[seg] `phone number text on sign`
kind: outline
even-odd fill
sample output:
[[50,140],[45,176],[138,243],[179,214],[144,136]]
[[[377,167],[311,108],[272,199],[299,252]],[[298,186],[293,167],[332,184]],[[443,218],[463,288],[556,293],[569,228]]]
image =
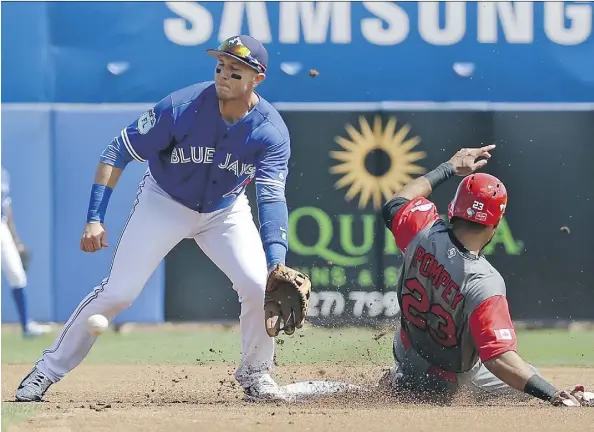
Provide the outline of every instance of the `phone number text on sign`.
[[322,291],[320,292],[312,292],[309,305],[308,312],[308,317],[321,317],[340,316],[344,314],[351,315],[355,317],[377,317],[381,316],[390,317],[394,317],[399,314],[400,310],[396,291],[389,291],[385,293],[374,291],[353,291],[346,293],[335,291]]

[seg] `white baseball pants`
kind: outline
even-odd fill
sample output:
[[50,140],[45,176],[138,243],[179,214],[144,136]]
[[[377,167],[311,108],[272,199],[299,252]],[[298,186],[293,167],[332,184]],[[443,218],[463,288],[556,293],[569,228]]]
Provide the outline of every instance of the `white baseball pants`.
[[27,277],[15,242],[6,222],[2,221],[0,230],[1,252],[1,260],[2,270],[10,287],[14,289],[23,288],[27,286]]
[[[160,187],[148,172],[140,183],[136,201],[116,247],[109,275],[79,304],[50,349],[45,351],[37,363],[38,369],[55,382],[59,380],[83,360],[96,340],[96,336],[90,335],[86,329],[87,319],[94,314],[102,314],[110,320],[133,303],[162,259],[184,238],[193,238],[202,250],[230,279],[241,303],[240,328],[242,343],[241,364],[236,373],[236,378],[242,386],[251,385],[272,368],[274,349],[274,339],[269,337],[265,331],[263,303],[267,273],[266,259],[258,230],[254,222],[247,197],[242,194],[234,204],[228,208],[207,214],[201,214],[175,202]],[[202,300],[197,286],[196,301]]]

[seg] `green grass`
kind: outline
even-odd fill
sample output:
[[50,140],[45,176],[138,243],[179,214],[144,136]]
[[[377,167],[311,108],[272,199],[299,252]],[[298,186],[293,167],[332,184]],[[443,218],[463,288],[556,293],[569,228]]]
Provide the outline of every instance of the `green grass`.
[[[107,333],[100,337],[85,362],[97,364],[218,364],[237,363],[240,355],[240,336],[237,329],[216,331],[133,331],[127,334]],[[290,336],[279,337],[277,342],[277,361],[281,364],[347,363],[351,364],[388,363],[392,361],[392,334],[388,333],[376,341],[374,337],[378,332],[370,329],[356,328],[310,328]],[[594,331],[536,330],[518,332],[520,354],[528,361],[538,366],[594,366]],[[17,332],[2,330],[2,364],[30,364],[40,356],[41,352],[53,343],[56,333],[37,339],[23,340]]]
[[[133,331],[127,334],[107,333],[100,336],[84,363],[105,364],[217,364],[236,363],[240,357],[240,335],[237,329],[222,331]],[[377,341],[373,339],[374,331],[359,329],[338,329],[332,330],[316,328],[277,338],[277,360],[280,364],[285,363],[302,364],[343,362],[356,363],[367,363],[371,360],[381,362],[389,361],[391,354],[391,335],[386,335]],[[2,331],[2,363],[15,364],[32,363],[54,342],[55,334],[25,341],[14,331]]]
[[9,404],[3,403],[1,406],[1,417],[2,423],[1,432],[7,432],[9,427],[26,420],[29,418],[34,416],[40,409],[36,404]]
[[528,361],[537,367],[546,366],[583,366],[594,367],[594,331],[537,330],[526,331],[518,332],[518,343],[519,353]]
[[[89,355],[85,360],[85,364],[237,364],[240,354],[240,337],[238,329],[215,331],[153,331],[143,330],[120,334],[109,332],[100,337]],[[392,332],[377,339],[378,331],[360,328],[339,328],[333,329],[310,328],[290,336],[277,337],[277,360],[278,364],[371,364],[390,365],[392,361]],[[537,367],[552,366],[594,366],[594,331],[534,330],[518,332],[520,354],[528,361]],[[33,364],[44,350],[53,343],[57,333],[36,339],[24,340],[17,331],[2,328],[2,364]],[[2,404],[2,432],[10,425],[34,416],[37,410],[35,405],[23,404]]]

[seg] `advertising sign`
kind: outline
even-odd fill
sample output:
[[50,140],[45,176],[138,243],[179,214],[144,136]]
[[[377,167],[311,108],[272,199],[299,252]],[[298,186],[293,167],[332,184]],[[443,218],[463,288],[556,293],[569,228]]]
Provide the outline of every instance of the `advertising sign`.
[[[232,35],[249,34],[261,40],[269,51],[270,61],[267,83],[260,88],[264,96],[273,102],[477,101],[537,103],[594,102],[594,40],[592,36],[593,6],[591,1],[545,2],[474,1],[373,2],[284,1],[216,2],[119,2],[3,2],[2,38],[11,43],[3,44],[2,57],[4,64],[2,97],[4,102],[26,102],[33,101],[98,103],[107,102],[155,102],[174,90],[213,77],[214,61],[204,52]],[[312,68],[320,74],[313,80],[308,76]],[[36,54],[22,57],[23,52]]]

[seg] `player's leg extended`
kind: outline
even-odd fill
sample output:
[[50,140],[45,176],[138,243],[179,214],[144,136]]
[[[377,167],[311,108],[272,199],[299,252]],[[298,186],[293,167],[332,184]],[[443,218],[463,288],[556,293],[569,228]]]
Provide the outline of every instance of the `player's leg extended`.
[[27,284],[27,279],[18,250],[7,224],[3,221],[0,226],[1,256],[2,270],[8,283],[12,289],[13,298],[14,298],[23,332],[26,333],[28,324],[27,307],[24,289]]
[[138,196],[115,249],[112,264],[107,278],[80,302],[51,348],[45,351],[37,364],[37,369],[53,382],[57,382],[85,358],[97,338],[86,331],[87,319],[94,314],[103,314],[110,320],[134,301],[157,266],[170,250],[183,238],[192,235],[196,221],[196,214],[162,194],[151,177],[145,177],[139,188]]
[[411,398],[417,401],[436,402],[446,403],[452,398],[458,387],[456,376],[453,372],[448,372],[431,364],[410,346],[408,339],[401,329],[396,329],[393,345],[394,366],[387,370],[380,380],[379,387],[381,391],[387,391],[397,397],[402,397],[406,400]]
[[266,260],[259,233],[253,219],[249,204],[245,196],[240,196],[232,209],[212,216],[206,223],[203,230],[195,237],[197,243],[205,253],[229,278],[238,294],[241,305],[240,326],[242,341],[242,356],[241,365],[236,374],[236,378],[243,387],[251,386],[264,374],[268,373],[272,366],[274,351],[274,339],[268,336],[265,330],[264,311],[264,295],[267,276]]

